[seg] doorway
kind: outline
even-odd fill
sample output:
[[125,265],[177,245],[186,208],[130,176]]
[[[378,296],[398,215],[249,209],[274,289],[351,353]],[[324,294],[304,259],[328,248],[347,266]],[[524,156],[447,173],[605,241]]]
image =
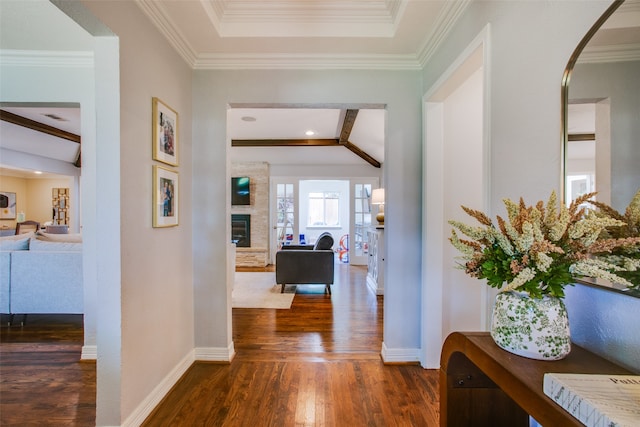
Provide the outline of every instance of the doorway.
[[447,335],[454,330],[483,330],[487,328],[488,292],[485,287],[480,287],[461,270],[454,268],[456,255],[448,240],[450,229],[447,221],[451,219],[464,220],[464,212],[459,208],[462,204],[485,212],[489,197],[489,169],[488,66],[488,52],[489,30],[488,25],[432,87],[424,97],[424,139],[423,254],[423,300],[422,365],[427,368],[438,368],[441,345]]
[[371,204],[372,189],[378,187],[378,178],[316,179],[273,177],[271,188],[271,215],[272,220],[271,253],[271,263],[275,264],[275,254],[283,245],[298,244],[313,244],[319,235],[325,231],[331,233],[334,239],[334,248],[338,263],[357,265],[366,265],[368,256],[367,230],[372,224],[373,208]]

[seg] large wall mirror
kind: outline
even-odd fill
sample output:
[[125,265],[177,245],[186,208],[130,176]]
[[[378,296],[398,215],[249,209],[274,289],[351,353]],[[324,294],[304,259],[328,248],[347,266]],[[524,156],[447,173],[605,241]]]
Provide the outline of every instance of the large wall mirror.
[[[608,204],[620,212],[624,212],[635,193],[640,189],[640,0],[616,0],[595,24],[576,49],[567,67],[563,81],[562,98],[562,116],[564,159],[564,198],[568,201],[583,193],[597,191],[597,200]],[[603,286],[624,292],[620,285],[593,281],[584,281],[588,284]],[[640,292],[631,291],[627,293],[640,297]]]

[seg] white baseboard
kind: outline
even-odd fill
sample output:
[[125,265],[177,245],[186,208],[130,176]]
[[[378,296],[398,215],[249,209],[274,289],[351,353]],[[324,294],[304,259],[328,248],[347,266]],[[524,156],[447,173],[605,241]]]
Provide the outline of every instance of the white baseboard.
[[404,363],[411,362],[411,363],[420,361],[420,348],[388,348],[383,341],[381,354],[382,358],[385,363]]
[[97,346],[95,345],[86,345],[82,347],[81,356],[81,360],[97,360]]
[[370,277],[372,276],[367,275],[366,280],[367,285],[370,290],[376,295],[384,295],[384,288],[380,287],[377,282]]
[[175,367],[153,390],[133,412],[122,424],[123,427],[135,427],[140,426],[149,415],[161,401],[187,370],[194,363],[194,352],[190,351]]
[[195,361],[210,361],[227,362],[231,362],[235,355],[235,351],[233,342],[231,342],[227,348],[217,347],[203,347],[195,348]]

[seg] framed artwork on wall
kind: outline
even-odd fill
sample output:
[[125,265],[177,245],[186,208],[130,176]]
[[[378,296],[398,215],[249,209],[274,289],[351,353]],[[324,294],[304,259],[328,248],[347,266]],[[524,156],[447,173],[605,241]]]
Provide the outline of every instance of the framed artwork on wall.
[[156,97],[152,98],[153,129],[152,133],[153,145],[153,159],[173,166],[178,166],[178,113]]
[[0,219],[16,219],[16,193],[10,192],[0,191]]
[[53,225],[69,225],[69,188],[52,188],[52,203],[53,217],[52,221]]
[[157,165],[153,165],[153,228],[177,226],[178,222],[179,192],[178,177],[178,172]]

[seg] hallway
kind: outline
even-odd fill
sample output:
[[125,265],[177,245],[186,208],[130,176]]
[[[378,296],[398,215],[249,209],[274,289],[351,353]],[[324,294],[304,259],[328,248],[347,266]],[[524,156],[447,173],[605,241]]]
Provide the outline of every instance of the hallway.
[[375,295],[366,287],[366,267],[337,264],[332,296],[323,293],[323,286],[299,285],[290,310],[233,309],[233,333],[236,356],[230,365],[197,362],[143,425],[148,426],[430,426],[438,425],[438,371],[422,369],[419,365],[383,365],[380,355],[382,341],[383,297]]
[[[290,310],[257,309],[233,309],[233,335],[236,355],[231,364],[198,362],[192,366],[145,422],[144,426],[407,426],[434,426],[438,424],[438,371],[422,369],[419,365],[383,365],[380,355],[382,341],[383,297],[374,295],[366,286],[366,267],[337,264],[332,296],[324,294],[324,286],[299,285]],[[95,424],[95,362],[78,362],[82,345],[82,317],[77,315],[28,315],[26,326],[7,326],[6,319],[1,328],[0,365],[0,426],[91,426]]]

